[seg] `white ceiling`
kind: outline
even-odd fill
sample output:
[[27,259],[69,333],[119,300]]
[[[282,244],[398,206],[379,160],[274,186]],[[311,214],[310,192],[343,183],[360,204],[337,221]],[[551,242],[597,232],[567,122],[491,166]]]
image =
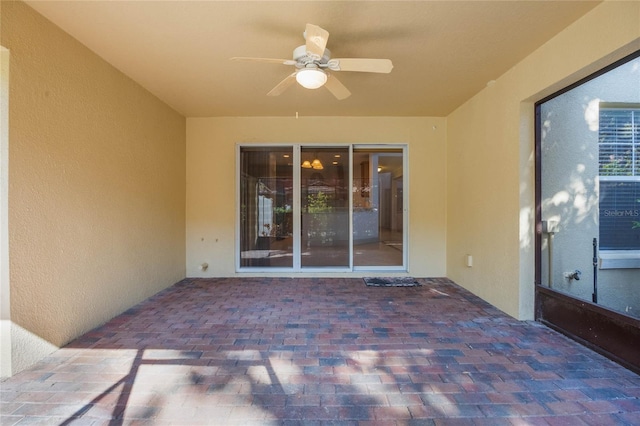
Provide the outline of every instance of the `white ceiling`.
[[[298,114],[305,116],[445,116],[567,26],[594,7],[598,2],[566,1],[167,1],[27,1],[31,6],[182,114],[189,117],[222,116],[289,116]],[[335,99],[325,88],[310,90],[294,85],[279,97],[267,97],[266,93],[293,71],[293,67],[278,64],[233,62],[228,59],[235,56],[290,58],[295,47],[304,43],[302,33],[307,22],[318,25],[330,32],[328,45],[333,57],[389,58],[395,66],[390,74],[342,72],[336,75],[353,94],[342,102]]]

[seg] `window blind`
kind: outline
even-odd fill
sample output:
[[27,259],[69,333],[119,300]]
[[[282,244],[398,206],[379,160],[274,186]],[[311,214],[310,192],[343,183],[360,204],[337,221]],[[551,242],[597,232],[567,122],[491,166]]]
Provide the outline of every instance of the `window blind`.
[[599,211],[600,215],[600,248],[607,250],[640,250],[640,229],[633,230],[634,222],[640,221],[640,108],[631,107],[610,108],[600,107],[599,138],[599,159],[600,189]]

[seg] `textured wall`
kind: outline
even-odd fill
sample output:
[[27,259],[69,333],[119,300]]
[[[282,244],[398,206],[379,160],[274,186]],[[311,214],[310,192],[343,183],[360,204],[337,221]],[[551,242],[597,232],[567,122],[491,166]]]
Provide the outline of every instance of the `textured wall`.
[[[448,205],[447,230],[447,272],[449,277],[514,317],[525,319],[533,319],[534,275],[534,102],[568,85],[610,63],[640,48],[640,2],[604,2],[548,42],[459,108],[448,117],[447,192]],[[470,268],[465,265],[465,254],[474,255],[474,265]]]
[[[11,374],[11,328],[10,305],[9,265],[8,246],[8,121],[8,92],[9,70],[9,51],[0,45],[0,377],[5,377]],[[0,13],[2,6],[0,1]]]
[[184,277],[185,241],[185,119],[21,2],[2,2],[2,45],[11,52],[9,135],[10,183],[9,196],[11,315],[15,335],[13,341],[14,373],[34,360]]
[[[187,126],[187,276],[231,276],[235,274],[235,208],[236,144],[241,143],[321,143],[326,144],[365,143],[404,143],[408,145],[409,201],[409,219],[407,228],[409,235],[409,273],[415,276],[445,276],[446,228],[445,162],[446,142],[446,121],[441,118],[396,118],[324,117],[272,118],[188,118]],[[204,275],[197,267],[204,262],[210,265]]]

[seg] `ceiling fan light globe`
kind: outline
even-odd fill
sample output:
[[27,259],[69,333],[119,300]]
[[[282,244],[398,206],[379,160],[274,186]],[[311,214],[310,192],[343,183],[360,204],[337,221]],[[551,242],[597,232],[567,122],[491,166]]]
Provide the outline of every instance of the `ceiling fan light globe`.
[[308,69],[304,69],[300,70],[296,73],[296,79],[299,84],[304,87],[308,89],[316,89],[322,87],[326,83],[327,79],[327,75],[324,71],[313,68]]

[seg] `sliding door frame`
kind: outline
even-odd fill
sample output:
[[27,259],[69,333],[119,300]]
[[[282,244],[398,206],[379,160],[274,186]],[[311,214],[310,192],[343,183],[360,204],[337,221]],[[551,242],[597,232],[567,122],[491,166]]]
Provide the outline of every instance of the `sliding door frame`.
[[[408,271],[409,200],[408,163],[408,146],[404,144],[355,144],[283,143],[247,144],[237,143],[236,148],[235,189],[235,272],[240,273],[287,273],[340,273],[374,271],[385,271],[393,273],[403,273]],[[293,154],[293,222],[293,267],[261,267],[241,266],[241,209],[240,205],[241,197],[240,183],[241,163],[241,153],[243,148],[292,148]],[[354,244],[353,231],[354,221],[353,194],[354,176],[352,164],[354,150],[367,150],[400,150],[402,157],[402,187],[403,191],[402,204],[402,265],[394,266],[354,266]],[[344,148],[348,146],[348,185],[350,189],[348,199],[348,214],[349,220],[348,227],[349,263],[347,267],[302,267],[301,262],[302,249],[301,198],[301,168],[295,166],[301,164],[301,152],[303,148]]]

